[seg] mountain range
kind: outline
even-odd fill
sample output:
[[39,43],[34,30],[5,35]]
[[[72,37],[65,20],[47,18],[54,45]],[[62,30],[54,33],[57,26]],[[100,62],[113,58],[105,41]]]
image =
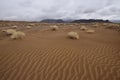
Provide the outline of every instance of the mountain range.
[[105,22],[109,23],[111,21],[107,20],[97,19],[85,19],[73,20],[68,20],[56,19],[43,19],[45,20],[41,20],[40,22],[51,23],[85,23],[98,22]]

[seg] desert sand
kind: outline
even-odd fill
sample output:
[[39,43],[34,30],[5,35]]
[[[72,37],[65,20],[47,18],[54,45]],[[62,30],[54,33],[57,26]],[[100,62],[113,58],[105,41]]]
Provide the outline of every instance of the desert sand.
[[[120,32],[118,32],[114,26],[111,27],[109,23],[104,24],[102,23],[87,24],[85,23],[81,24],[73,23],[64,24],[36,23],[32,23],[33,24],[31,29],[26,29],[25,25],[26,26],[32,24],[30,23],[8,22],[1,22],[0,29],[5,29],[9,28],[13,25],[17,25],[19,30],[20,30],[26,33],[26,35],[24,39],[20,40],[12,40],[5,36],[5,34],[0,31],[0,80],[120,80]],[[69,31],[74,31],[78,33],[79,35],[79,39],[77,40],[69,39],[67,35]],[[85,31],[81,31],[80,29],[81,25],[85,26],[89,29],[94,29],[96,33],[90,34],[86,33]],[[56,31],[52,31],[50,28],[51,25],[56,25],[60,28]],[[118,23],[117,26],[119,26]]]

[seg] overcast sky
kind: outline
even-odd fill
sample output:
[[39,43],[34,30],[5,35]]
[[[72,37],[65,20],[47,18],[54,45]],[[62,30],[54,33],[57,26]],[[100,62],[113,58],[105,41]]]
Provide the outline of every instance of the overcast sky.
[[0,0],[0,20],[27,20],[31,21],[31,20],[35,21],[36,20],[49,19],[53,18],[51,19],[109,19],[116,20],[120,19],[120,0]]

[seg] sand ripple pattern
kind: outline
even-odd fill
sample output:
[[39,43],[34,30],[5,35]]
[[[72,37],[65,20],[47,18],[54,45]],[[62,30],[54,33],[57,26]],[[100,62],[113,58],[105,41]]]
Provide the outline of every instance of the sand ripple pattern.
[[79,49],[63,48],[33,48],[29,49],[21,48],[17,48],[13,50],[14,47],[1,48],[0,53],[0,80],[120,80],[120,49],[112,48],[114,47],[102,46],[104,47],[88,48],[81,48],[78,50]]

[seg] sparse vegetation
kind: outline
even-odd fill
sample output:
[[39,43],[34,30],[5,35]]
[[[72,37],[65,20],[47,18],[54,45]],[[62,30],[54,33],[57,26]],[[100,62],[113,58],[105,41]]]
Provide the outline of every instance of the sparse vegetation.
[[33,26],[36,25],[32,23],[30,24],[29,25],[29,26]]
[[12,29],[17,29],[17,26],[12,26]]
[[54,25],[55,26],[50,26],[53,31],[55,31],[59,29],[58,26]]
[[6,29],[8,30],[3,30],[1,31],[6,32],[7,35],[11,35],[17,31],[14,29]]
[[22,39],[25,35],[25,33],[20,31],[18,31],[15,29],[9,29],[5,30],[2,30],[0,34],[1,38],[7,37],[7,36],[11,38],[12,39]]
[[26,26],[27,29],[31,29],[31,26]]
[[89,33],[95,33],[95,30],[91,29],[90,29],[85,32]]
[[83,31],[89,29],[87,27],[83,26],[81,26],[80,29],[83,30]]
[[72,32],[74,31],[68,33],[68,37],[72,39],[79,39],[79,36],[77,32]]
[[15,32],[9,37],[14,40],[15,39],[23,39],[21,38],[25,37],[25,33],[20,31],[16,31],[18,32]]

